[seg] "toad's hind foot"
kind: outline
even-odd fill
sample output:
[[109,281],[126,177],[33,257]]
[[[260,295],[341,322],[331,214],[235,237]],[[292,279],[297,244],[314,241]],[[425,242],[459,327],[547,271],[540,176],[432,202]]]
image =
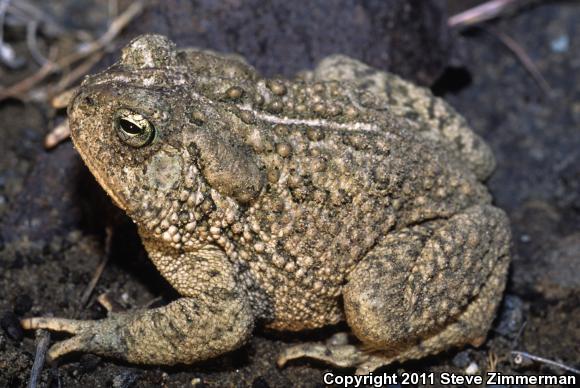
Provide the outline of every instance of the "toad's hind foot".
[[345,333],[338,333],[324,343],[306,343],[290,347],[284,350],[280,355],[277,361],[279,367],[283,367],[288,362],[295,359],[308,358],[320,361],[338,367],[347,368],[356,367],[356,375],[367,374],[380,367],[390,363],[394,360],[390,357],[379,354],[375,354],[369,351],[361,344],[352,344],[348,342],[348,335]]
[[[362,343],[349,343],[347,333],[338,333],[325,342],[307,343],[289,347],[281,353],[277,361],[279,367],[285,366],[289,361],[304,358],[316,360],[339,368],[356,368],[355,375],[366,375],[381,367],[386,366],[395,362],[400,362],[421,357],[425,352],[425,348],[430,346],[434,343],[438,343],[448,334],[447,330],[443,332],[407,348],[389,351],[372,349]],[[486,337],[478,337],[466,342],[476,347],[481,345]]]

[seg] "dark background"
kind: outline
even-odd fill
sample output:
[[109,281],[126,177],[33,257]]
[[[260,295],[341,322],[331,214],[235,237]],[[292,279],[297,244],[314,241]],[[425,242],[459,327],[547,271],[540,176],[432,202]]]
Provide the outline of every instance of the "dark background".
[[[357,1],[205,0],[191,1],[148,1],[148,8],[119,35],[93,71],[113,62],[123,44],[134,35],[153,31],[167,34],[181,46],[195,46],[242,54],[264,74],[288,76],[311,67],[321,58],[332,53],[348,54],[380,68],[390,70],[431,88],[451,103],[492,146],[499,164],[488,184],[497,204],[508,212],[513,225],[514,243],[510,278],[502,309],[483,347],[452,350],[442,354],[384,368],[384,372],[463,372],[473,362],[481,373],[490,370],[522,374],[563,374],[563,370],[538,363],[514,364],[510,351],[520,350],[580,368],[580,227],[580,4],[562,1],[535,1],[496,20],[460,31],[447,29],[447,17],[482,1]],[[27,384],[35,351],[34,337],[19,330],[18,319],[23,316],[53,315],[86,319],[101,319],[107,314],[95,298],[106,291],[112,299],[127,309],[165,303],[176,296],[146,258],[132,224],[114,208],[90,175],[68,141],[49,151],[43,150],[43,138],[65,115],[50,108],[45,86],[58,83],[59,73],[20,96],[0,101],[0,371],[0,386],[19,387]],[[341,327],[306,333],[269,333],[259,329],[245,348],[202,364],[172,368],[135,366],[90,355],[70,356],[54,367],[44,366],[40,386],[230,386],[320,386],[327,366],[302,360],[279,370],[274,362],[280,350],[296,342],[324,339]],[[83,32],[94,38],[102,34],[115,14],[110,7],[114,2],[121,12],[129,2],[59,0],[29,2],[63,29],[56,34],[42,24],[38,34],[39,51],[46,54],[53,45],[65,53],[75,48]],[[39,70],[26,45],[26,28],[17,23],[4,25],[4,39],[24,61],[21,67],[0,66],[0,91]],[[86,307],[80,304],[81,297],[105,252],[105,225],[113,225],[112,255]],[[500,37],[513,38],[546,80],[550,90],[541,87]]]

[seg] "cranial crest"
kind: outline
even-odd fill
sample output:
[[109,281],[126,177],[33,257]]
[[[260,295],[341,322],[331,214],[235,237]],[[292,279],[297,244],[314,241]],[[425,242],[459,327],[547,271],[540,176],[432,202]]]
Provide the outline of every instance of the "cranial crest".
[[131,67],[143,69],[146,68],[163,68],[173,66],[177,63],[176,52],[176,45],[164,36],[160,35],[149,34],[140,36],[132,40],[122,51],[121,64]]

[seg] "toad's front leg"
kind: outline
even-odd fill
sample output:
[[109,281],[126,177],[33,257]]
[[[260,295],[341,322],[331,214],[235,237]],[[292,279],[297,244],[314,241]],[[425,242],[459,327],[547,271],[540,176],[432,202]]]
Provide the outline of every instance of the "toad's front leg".
[[186,364],[211,358],[241,346],[249,336],[253,327],[254,320],[250,306],[243,293],[232,291],[222,293],[217,297],[181,298],[164,307],[148,310],[143,310],[113,315],[106,319],[95,321],[84,321],[54,318],[28,318],[22,320],[22,326],[26,329],[45,329],[72,333],[73,337],[53,345],[48,353],[49,359],[55,359],[67,353],[79,351],[123,359],[133,363],[167,365],[182,363]]

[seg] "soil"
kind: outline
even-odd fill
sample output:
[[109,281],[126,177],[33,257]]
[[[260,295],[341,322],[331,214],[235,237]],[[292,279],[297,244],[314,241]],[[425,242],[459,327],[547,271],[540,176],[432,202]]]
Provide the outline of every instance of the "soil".
[[[428,8],[391,8],[400,15],[380,12],[379,1],[357,15],[370,26],[363,34],[352,37],[357,24],[348,18],[348,6],[356,8],[357,2],[344,1],[343,7],[329,10],[327,14],[344,21],[344,34],[325,47],[325,28],[304,27],[304,34],[284,47],[277,23],[320,23],[320,18],[306,21],[307,13],[292,13],[293,18],[270,20],[265,16],[270,9],[276,15],[287,14],[280,1],[246,3],[258,7],[263,27],[259,30],[246,22],[253,14],[237,2],[224,2],[228,15],[207,1],[181,2],[186,12],[196,12],[198,35],[185,35],[180,23],[167,23],[168,17],[179,19],[180,12],[167,13],[163,2],[155,3],[123,36],[118,43],[141,31],[153,30],[170,34],[180,43],[240,52],[267,74],[288,74],[311,65],[329,49],[348,53],[421,82],[449,101],[492,146],[499,165],[488,184],[498,206],[506,210],[511,218],[514,241],[510,278],[502,307],[485,343],[479,348],[458,349],[416,361],[388,366],[376,372],[451,372],[464,374],[468,367],[482,373],[493,369],[506,374],[570,374],[559,368],[535,362],[514,363],[511,351],[523,351],[579,368],[580,364],[580,173],[580,20],[580,5],[573,2],[551,2],[535,5],[479,28],[452,35],[440,27],[445,10],[437,0]],[[19,317],[52,315],[83,319],[99,319],[107,315],[95,298],[105,292],[125,309],[161,305],[177,297],[148,261],[132,223],[112,205],[83,165],[69,141],[48,152],[42,149],[43,136],[64,114],[55,115],[45,104],[9,100],[0,103],[0,367],[0,386],[18,387],[27,385],[36,349],[34,333],[23,333],[18,323]],[[320,363],[299,360],[279,370],[274,362],[280,350],[296,342],[322,340],[345,326],[304,333],[271,333],[259,328],[247,346],[217,359],[191,366],[169,367],[143,367],[90,355],[72,355],[42,370],[39,386],[150,387],[162,386],[235,387],[322,386],[325,371],[348,375],[352,370],[334,370]],[[103,31],[106,12],[91,12],[91,7],[102,10],[102,1],[80,2],[60,0],[50,6],[55,18],[78,28],[78,17],[91,21],[84,27]],[[550,92],[543,90],[521,63],[498,37],[503,34],[515,40],[532,60],[549,85]],[[80,304],[81,297],[105,253],[105,227],[112,225],[114,232],[107,266],[87,304]],[[422,27],[405,29],[404,23],[394,24],[400,39],[372,39],[389,33],[377,19],[400,20],[402,15],[418,18]],[[30,63],[20,70],[0,69],[0,83],[5,86],[31,73],[36,68]],[[403,41],[415,44],[406,65],[397,49]],[[259,48],[246,43],[258,33],[271,37]],[[448,1],[450,14],[468,5],[463,1]],[[231,22],[221,36],[214,26]],[[283,60],[275,60],[287,50],[291,55]],[[26,60],[31,62],[22,47],[16,46]],[[6,39],[19,40],[18,31]],[[383,49],[391,55],[373,55]],[[53,333],[52,340],[64,338]]]

